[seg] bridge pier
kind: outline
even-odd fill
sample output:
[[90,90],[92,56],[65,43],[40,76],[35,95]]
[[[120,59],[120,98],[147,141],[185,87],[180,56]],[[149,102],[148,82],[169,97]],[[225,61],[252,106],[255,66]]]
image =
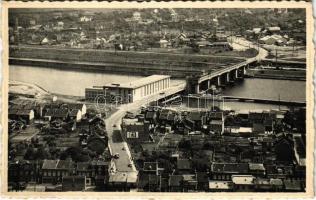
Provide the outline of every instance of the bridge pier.
[[221,82],[221,76],[218,76],[217,79],[217,86],[221,86],[222,85]]
[[195,87],[195,94],[201,93],[200,92],[200,86],[198,82]]
[[230,72],[226,73],[226,82],[229,83],[230,81]]

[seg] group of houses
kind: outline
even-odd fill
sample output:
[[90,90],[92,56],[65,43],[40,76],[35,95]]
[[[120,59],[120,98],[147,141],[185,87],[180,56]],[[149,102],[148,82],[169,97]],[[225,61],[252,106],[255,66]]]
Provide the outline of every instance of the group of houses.
[[14,184],[27,185],[23,187],[27,187],[30,183],[34,183],[39,186],[43,186],[40,188],[45,191],[85,191],[89,189],[89,187],[95,187],[104,189],[105,185],[108,183],[109,175],[109,171],[114,165],[109,161],[97,160],[93,160],[90,162],[75,162],[70,159],[64,160],[49,160],[45,159],[40,161],[14,161],[9,162],[8,173],[8,181],[11,188]]
[[295,37],[295,33],[289,33],[293,35],[292,38],[287,32],[282,31],[280,27],[276,26],[275,27],[259,28],[254,28],[251,30],[246,30],[245,34],[248,39],[253,39],[257,40],[260,44],[271,45],[276,45],[281,46],[292,45],[296,43],[297,43],[301,42],[294,38],[293,37]]
[[[248,192],[254,191],[258,192],[269,191],[279,192],[283,191],[296,192],[303,191],[305,187],[305,170],[304,165],[297,164],[293,159],[285,154],[292,151],[292,146],[287,138],[281,137],[275,139],[269,138],[265,138],[260,141],[251,142],[246,138],[242,139],[237,137],[221,137],[219,138],[213,138],[208,141],[213,143],[213,150],[202,150],[203,158],[189,157],[182,155],[180,147],[174,154],[173,152],[167,164],[159,159],[154,161],[149,157],[144,160],[140,168],[138,188],[142,191],[147,191],[156,192],[160,191],[171,192],[183,192],[187,191],[192,192],[196,191],[217,192],[227,192],[231,191]],[[275,159],[283,156],[288,157],[288,161]],[[201,149],[191,149],[193,150],[201,153]],[[167,168],[171,163],[172,169]],[[204,146],[201,141],[199,147]],[[242,153],[239,152],[244,149]]]
[[166,132],[173,132],[185,135],[195,134],[197,130],[208,134],[222,134],[224,131],[224,116],[223,112],[200,112],[196,111],[188,112],[180,112],[170,109],[164,109],[160,107],[148,107],[142,111],[142,113],[136,116],[132,116],[128,115],[124,118],[123,117],[122,126],[123,134],[128,141],[141,142],[145,141],[149,141],[150,137],[149,134],[154,133],[154,129],[164,130],[166,134]]

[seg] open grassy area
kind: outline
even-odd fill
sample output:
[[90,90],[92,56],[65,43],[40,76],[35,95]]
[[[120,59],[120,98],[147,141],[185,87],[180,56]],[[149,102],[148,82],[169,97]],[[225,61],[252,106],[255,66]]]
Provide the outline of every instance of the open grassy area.
[[141,65],[148,66],[171,66],[174,68],[178,68],[185,67],[183,68],[191,67],[193,62],[195,67],[200,67],[204,68],[206,63],[208,66],[213,65],[234,64],[242,61],[242,59],[230,57],[226,57],[210,55],[188,54],[171,53],[147,52],[121,51],[98,50],[92,49],[82,49],[48,48],[40,46],[35,46],[33,47],[20,47],[10,51],[10,57],[23,58],[46,59],[52,60],[89,62],[103,63],[132,64],[139,66]]

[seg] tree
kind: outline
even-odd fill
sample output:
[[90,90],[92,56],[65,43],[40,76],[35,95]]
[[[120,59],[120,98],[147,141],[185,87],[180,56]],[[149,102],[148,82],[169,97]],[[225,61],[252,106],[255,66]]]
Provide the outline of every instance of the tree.
[[50,157],[50,156],[49,152],[44,149],[44,147],[39,147],[36,152],[35,157],[35,159],[40,160],[49,159]]
[[35,154],[34,148],[30,147],[29,147],[26,152],[24,156],[24,159],[27,160],[34,160],[36,155]]

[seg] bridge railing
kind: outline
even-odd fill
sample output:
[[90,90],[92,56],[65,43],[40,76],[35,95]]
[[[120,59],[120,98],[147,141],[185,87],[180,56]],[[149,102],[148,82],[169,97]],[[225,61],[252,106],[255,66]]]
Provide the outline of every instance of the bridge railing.
[[250,58],[245,61],[231,66],[223,69],[218,70],[213,73],[212,72],[200,78],[198,82],[200,83],[204,81],[210,79],[213,75],[213,77],[218,76],[224,73],[228,73],[227,72],[240,67],[244,66],[253,62],[257,61],[257,59],[255,56],[254,58]]

